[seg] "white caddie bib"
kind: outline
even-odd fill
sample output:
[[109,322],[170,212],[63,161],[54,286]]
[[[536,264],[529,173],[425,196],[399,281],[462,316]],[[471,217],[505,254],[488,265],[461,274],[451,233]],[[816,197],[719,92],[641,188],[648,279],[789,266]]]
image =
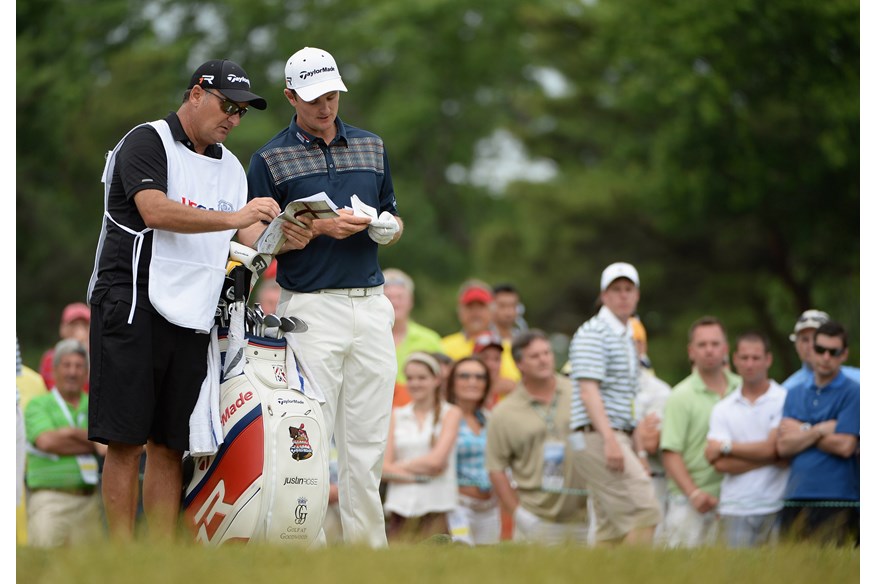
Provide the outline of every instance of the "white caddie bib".
[[[152,260],[150,266],[149,297],[153,305],[168,321],[183,327],[208,332],[212,327],[217,303],[224,280],[229,246],[234,230],[194,234],[185,234],[156,230],[153,236]],[[238,160],[227,150],[223,148],[223,158],[217,159],[197,154],[173,139],[168,124],[162,120],[151,124],[158,131],[168,156],[168,198],[186,205],[232,213],[245,205],[247,194],[246,175]]]
[[[224,279],[229,244],[235,230],[193,234],[177,233],[154,229],[148,288],[150,301],[157,311],[170,322],[185,328],[208,332],[213,324],[216,305]],[[167,156],[167,198],[192,207],[229,212],[233,212],[246,205],[247,191],[246,175],[238,159],[224,146],[221,160],[195,153],[173,139],[169,126],[163,119],[149,123],[159,134]],[[127,134],[108,155],[102,179],[105,185],[105,217],[133,236],[132,263],[134,282],[132,305],[128,321],[132,321],[137,299],[136,277],[143,237],[150,229],[137,232],[116,222],[106,211],[115,158]],[[95,260],[95,265],[88,291],[89,298],[96,282],[99,259],[106,232],[105,225],[101,233]]]

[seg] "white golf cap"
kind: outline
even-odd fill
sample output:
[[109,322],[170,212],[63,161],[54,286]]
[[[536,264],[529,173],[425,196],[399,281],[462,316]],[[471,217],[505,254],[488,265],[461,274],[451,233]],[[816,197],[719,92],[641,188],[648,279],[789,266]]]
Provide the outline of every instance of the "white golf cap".
[[803,312],[795,323],[794,332],[788,338],[794,343],[796,340],[797,333],[810,328],[816,329],[830,320],[829,316],[826,312],[814,309],[810,309]]
[[605,268],[601,277],[601,291],[605,291],[611,283],[620,278],[626,278],[632,281],[634,285],[638,288],[640,283],[638,273],[635,267],[628,263],[622,262],[616,262]]
[[321,49],[306,47],[294,53],[288,60],[285,69],[286,86],[297,93],[304,101],[311,101],[327,93],[335,91],[348,91],[343,82],[336,63],[331,54]]

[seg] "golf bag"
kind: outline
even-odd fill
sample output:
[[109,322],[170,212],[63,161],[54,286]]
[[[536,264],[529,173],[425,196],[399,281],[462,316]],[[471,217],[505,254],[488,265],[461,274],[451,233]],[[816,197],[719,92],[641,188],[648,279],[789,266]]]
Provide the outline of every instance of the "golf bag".
[[[287,351],[293,351],[286,338],[275,338],[247,335],[243,353],[242,373],[223,379],[220,386],[220,418],[223,440],[215,454],[190,458],[192,477],[185,490],[183,506],[185,523],[197,541],[217,545],[231,541],[312,545],[320,533],[328,505],[330,442],[319,401],[291,387],[305,387],[308,369],[295,359],[287,359]],[[219,329],[218,338],[223,363],[228,357],[230,340],[228,329]],[[238,277],[237,291],[244,289]]]

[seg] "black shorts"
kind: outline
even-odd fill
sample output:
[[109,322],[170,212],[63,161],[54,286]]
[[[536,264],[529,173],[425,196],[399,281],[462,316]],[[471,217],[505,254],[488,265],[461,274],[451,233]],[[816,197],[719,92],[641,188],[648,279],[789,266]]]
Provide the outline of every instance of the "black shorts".
[[181,451],[189,449],[189,421],[207,371],[207,358],[210,336],[171,324],[150,308],[136,308],[132,324],[127,323],[131,302],[131,289],[117,288],[110,290],[92,309],[90,342],[89,439],[105,444],[116,442],[131,444],[145,444],[147,440]]

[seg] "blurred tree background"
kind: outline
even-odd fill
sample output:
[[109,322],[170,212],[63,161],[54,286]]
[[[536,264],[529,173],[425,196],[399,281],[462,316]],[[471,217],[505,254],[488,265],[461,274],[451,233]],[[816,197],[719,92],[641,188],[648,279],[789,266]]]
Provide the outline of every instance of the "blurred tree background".
[[812,307],[822,308],[850,328],[853,364],[858,364],[860,306],[859,2],[799,0],[655,3],[644,0],[483,0],[475,4],[458,0],[228,0],[224,1],[20,0],[17,4],[16,330],[27,366],[36,367],[40,353],[56,340],[60,311],[69,301],[84,300],[103,209],[101,175],[105,154],[134,124],[162,117],[177,108],[192,70],[208,58],[230,58],[242,64],[270,108],[250,114],[226,143],[246,167],[252,153],[290,120],[292,110],[282,97],[284,64],[289,55],[305,45],[332,51],[350,91],[341,97],[341,119],[382,135],[387,145],[406,234],[400,244],[382,251],[382,265],[407,270],[418,284],[414,319],[446,335],[458,329],[454,301],[459,284],[470,276],[519,286],[529,324],[556,334],[562,361],[563,341],[592,313],[602,267],[615,260],[635,263],[643,279],[640,313],[649,335],[651,357],[661,377],[674,384],[689,372],[685,348],[689,323],[707,313],[723,319],[732,337],[747,328],[761,328],[773,338],[776,361],[771,375],[780,380],[799,366],[787,337],[799,312]]

